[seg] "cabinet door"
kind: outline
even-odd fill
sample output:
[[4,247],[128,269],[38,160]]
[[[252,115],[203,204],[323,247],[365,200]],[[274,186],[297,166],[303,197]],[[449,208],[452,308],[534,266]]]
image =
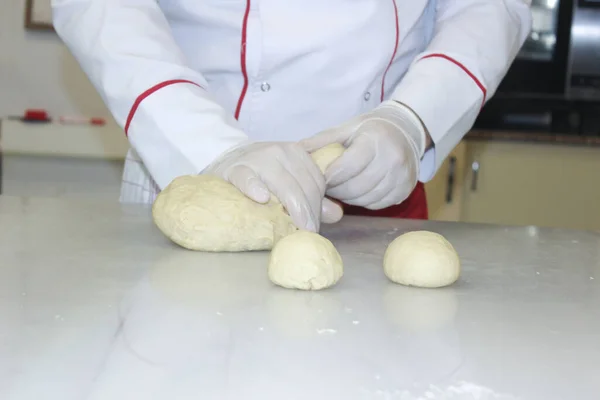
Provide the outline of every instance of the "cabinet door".
[[426,193],[429,213],[429,219],[433,220],[452,221],[459,221],[461,218],[461,209],[466,167],[466,144],[464,141],[459,143],[446,159],[432,180],[425,184]]
[[581,229],[600,229],[600,148],[559,145],[548,145],[521,143],[470,141],[467,147],[468,172],[464,192],[462,216],[464,221],[521,225],[532,225]]

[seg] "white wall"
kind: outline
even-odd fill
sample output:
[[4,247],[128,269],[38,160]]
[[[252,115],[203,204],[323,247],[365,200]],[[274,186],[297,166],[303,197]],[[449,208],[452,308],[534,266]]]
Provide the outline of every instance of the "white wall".
[[2,182],[2,194],[34,196],[89,196],[118,202],[118,197],[123,161],[118,159],[123,157],[128,147],[127,140],[108,112],[101,99],[65,46],[54,32],[26,31],[24,27],[25,0],[0,0],[0,119],[9,115],[21,115],[26,108],[45,108],[54,118],[63,115],[107,118],[108,124],[104,127],[19,124],[13,121],[3,121],[2,126],[3,161]]
[[113,122],[107,109],[89,81],[69,52],[54,32],[43,32],[25,31],[24,23],[25,0],[0,0],[0,118],[9,115],[19,115],[27,108],[42,108],[48,110],[53,116],[66,115],[93,116],[109,118]]

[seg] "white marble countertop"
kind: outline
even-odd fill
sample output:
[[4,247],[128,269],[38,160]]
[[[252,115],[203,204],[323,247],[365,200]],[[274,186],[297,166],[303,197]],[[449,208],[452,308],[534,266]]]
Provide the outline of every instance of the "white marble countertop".
[[[571,400],[598,399],[600,391],[600,234],[591,232],[377,219],[345,218],[342,223],[327,228],[324,234],[336,244],[345,262],[345,275],[336,287],[320,292],[291,291],[272,286],[266,276],[267,253],[237,254],[201,254],[181,249],[168,242],[152,225],[147,208],[58,199],[0,197],[0,400],[268,399],[492,399]],[[426,229],[442,233],[453,243],[463,260],[462,278],[453,286],[441,289],[407,288],[387,282],[380,263],[386,244],[405,230]]]

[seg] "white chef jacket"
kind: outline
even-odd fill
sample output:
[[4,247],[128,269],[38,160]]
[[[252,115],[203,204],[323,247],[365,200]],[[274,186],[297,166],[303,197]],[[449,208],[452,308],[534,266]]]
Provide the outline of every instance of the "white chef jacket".
[[532,27],[528,0],[127,0],[52,0],[54,27],[83,68],[118,123],[124,128],[131,145],[124,171],[121,201],[151,203],[158,192],[177,176],[198,173],[226,150],[245,141],[298,141],[375,108],[383,99],[393,99],[408,105],[423,121],[435,145],[422,159],[420,180],[426,183],[472,125],[482,105],[493,94]]

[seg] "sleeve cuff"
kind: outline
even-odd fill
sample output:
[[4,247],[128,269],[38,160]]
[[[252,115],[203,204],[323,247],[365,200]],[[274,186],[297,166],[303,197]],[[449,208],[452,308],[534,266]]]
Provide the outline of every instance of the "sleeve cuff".
[[425,183],[432,179],[436,172],[438,168],[436,161],[436,154],[435,147],[432,147],[424,153],[424,155],[421,160],[420,164],[419,177],[419,181]]
[[199,173],[224,152],[248,141],[247,137],[237,126],[237,121],[223,109],[209,93],[197,85],[184,81],[162,86],[144,98],[137,105],[137,110],[130,116],[127,132],[131,143],[161,190],[178,176]]
[[485,99],[485,89],[476,77],[475,73],[469,70],[450,56],[436,54],[432,54],[421,58],[413,64],[392,95],[392,99],[405,104],[413,110],[423,122],[431,137],[434,147],[426,151],[421,161],[419,181],[424,182],[431,180],[447,156],[471,128]]

